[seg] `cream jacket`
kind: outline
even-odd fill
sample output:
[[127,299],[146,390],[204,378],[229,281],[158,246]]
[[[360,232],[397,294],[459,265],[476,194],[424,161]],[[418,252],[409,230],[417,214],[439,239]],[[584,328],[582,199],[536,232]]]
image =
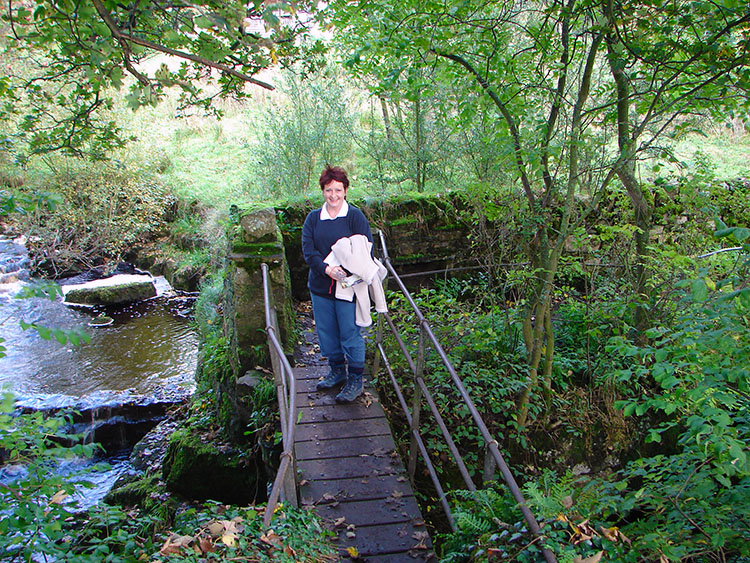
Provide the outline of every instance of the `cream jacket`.
[[366,327],[372,324],[370,313],[371,297],[377,312],[387,312],[387,306],[381,281],[387,276],[387,270],[379,260],[371,256],[372,244],[365,235],[356,234],[350,237],[341,238],[332,247],[332,251],[324,261],[331,266],[342,266],[348,271],[361,277],[364,282],[345,288],[338,282],[336,292],[336,298],[349,301],[353,301],[356,294],[356,316],[355,323],[361,327]]

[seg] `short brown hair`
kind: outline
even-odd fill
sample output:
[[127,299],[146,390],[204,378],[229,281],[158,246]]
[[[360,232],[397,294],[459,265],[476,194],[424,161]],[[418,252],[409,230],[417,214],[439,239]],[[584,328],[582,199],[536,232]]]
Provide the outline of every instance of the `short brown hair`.
[[346,173],[343,168],[327,165],[320,176],[319,183],[322,190],[323,188],[332,181],[337,181],[343,183],[344,189],[348,189],[349,185],[349,181]]

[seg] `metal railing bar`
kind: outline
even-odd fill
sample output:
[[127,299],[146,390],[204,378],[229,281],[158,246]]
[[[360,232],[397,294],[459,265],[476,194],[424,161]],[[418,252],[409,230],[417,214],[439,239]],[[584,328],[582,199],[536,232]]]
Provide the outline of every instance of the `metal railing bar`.
[[[488,266],[480,265],[475,266],[469,266],[431,270],[401,274],[399,275],[402,279],[406,278],[439,274],[445,274],[449,272],[467,271],[474,270],[486,270]],[[501,263],[493,265],[496,267],[518,267],[531,265],[528,261],[521,263]]]
[[[449,272],[467,271],[474,270],[487,270],[487,266],[479,265],[481,266],[469,266],[453,268],[448,268],[399,274],[401,279],[440,274],[445,274]],[[623,264],[605,263],[598,263],[584,262],[582,265],[586,267],[613,268],[623,268]],[[529,266],[530,262],[524,262],[520,263],[502,263],[494,264],[493,267],[504,268],[511,268]],[[722,252],[733,250],[741,250],[742,246],[737,248],[724,249],[701,256],[696,257],[701,258]]]
[[431,410],[452,454],[467,488],[472,491],[476,491],[476,487],[454,441],[451,436],[446,424],[440,414],[437,406],[423,379],[418,377],[418,383],[427,402]]
[[[267,503],[263,518],[264,527],[268,527],[278,506],[279,499],[286,500],[297,506],[296,476],[294,472],[294,462],[293,453],[296,424],[295,416],[296,404],[296,384],[292,368],[276,336],[277,324],[275,309],[271,309],[270,298],[270,291],[268,275],[268,265],[262,262],[261,267],[263,282],[265,315],[266,325],[265,329],[274,368],[282,373],[274,373],[277,379],[277,394],[284,396],[279,398],[281,417],[282,442],[283,448],[280,459],[280,464]],[[284,409],[288,417],[284,420]],[[288,475],[291,466],[292,474]]]
[[[485,440],[489,445],[503,477],[529,526],[530,531],[535,535],[540,536],[541,530],[535,518],[529,509],[516,481],[506,464],[496,444],[493,445],[494,440],[474,404],[460,378],[457,374],[445,352],[437,340],[428,323],[407,292],[407,299],[413,306],[428,336],[433,343],[435,350],[441,358],[453,381],[469,409],[476,424]],[[388,259],[385,265],[396,275]],[[545,552],[545,560],[554,561],[554,554],[548,553],[553,559],[547,559],[548,555]],[[397,282],[401,284],[397,277]]]
[[[458,466],[463,479],[470,490],[475,490],[476,488],[465,464],[436,405],[430,392],[427,388],[423,378],[417,377],[418,384],[424,395],[430,409],[437,422],[443,436]],[[413,360],[410,353],[405,344],[400,336],[391,316],[387,313],[382,313],[395,339],[396,339],[414,374],[417,373],[416,365]]]
[[[489,447],[505,481],[518,505],[532,533],[537,536],[542,536],[540,527],[527,505],[518,485],[503,458],[496,441],[493,439],[461,380],[439,342],[438,342],[427,321],[416,304],[392,265],[387,249],[383,232],[379,231],[383,256],[383,262],[388,271],[392,274],[401,290],[417,316],[420,325],[429,337],[464,401],[467,406],[486,443]],[[545,560],[549,563],[556,563],[556,558],[550,550],[542,548]]]
[[396,339],[398,345],[405,357],[412,373],[416,373],[417,369],[416,365],[405,343],[401,337],[390,314],[386,312],[381,314],[386,320],[391,332]]
[[[418,446],[432,481],[452,530],[456,532],[456,525],[450,507],[436,471],[432,463],[424,443],[419,432],[415,429],[411,429],[411,434]],[[407,419],[407,423],[411,428],[412,422],[412,418],[407,407],[406,399],[403,394],[383,348],[382,344],[377,344],[385,367],[403,410]]]

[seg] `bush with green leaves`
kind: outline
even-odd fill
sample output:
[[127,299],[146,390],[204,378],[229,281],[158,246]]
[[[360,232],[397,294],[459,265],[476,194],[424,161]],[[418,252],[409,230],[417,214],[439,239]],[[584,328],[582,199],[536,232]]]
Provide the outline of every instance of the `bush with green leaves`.
[[445,535],[441,544],[443,562],[489,561],[500,560],[534,563],[542,560],[542,547],[552,551],[560,563],[606,560],[618,560],[617,549],[618,545],[627,545],[632,541],[607,520],[622,503],[623,499],[618,489],[623,485],[590,480],[568,471],[561,476],[550,470],[545,470],[537,479],[527,482],[521,489],[541,528],[541,536],[536,537],[531,534],[518,506],[508,489],[499,483],[495,487],[474,491],[457,490],[451,494],[456,531]]
[[24,186],[23,190],[27,195],[41,189],[56,194],[59,203],[54,210],[39,206],[18,218],[22,229],[27,235],[34,268],[55,277],[60,277],[109,262],[117,262],[136,245],[152,237],[163,228],[166,208],[173,202],[172,197],[153,175],[144,170],[132,169],[117,163],[90,163],[85,167],[80,162],[66,161],[61,168],[56,169],[36,186]]
[[[207,561],[337,561],[334,547],[326,539],[328,535],[315,514],[281,505],[276,511],[271,529],[264,529],[262,522],[263,507],[238,507],[214,503],[183,505],[174,521],[164,519],[158,509],[165,499],[150,503],[152,510],[145,506],[114,506],[101,503],[83,512],[72,500],[76,487],[87,486],[85,481],[55,473],[55,467],[60,459],[75,456],[90,457],[98,447],[93,444],[82,444],[79,436],[69,434],[70,419],[65,416],[48,416],[43,412],[21,413],[15,412],[13,396],[5,395],[0,403],[0,547],[0,560],[9,562],[51,561],[77,563],[134,563],[138,561],[190,562]],[[151,489],[151,495],[163,494]]]
[[0,405],[0,472],[4,474],[0,484],[0,557],[3,561],[31,561],[35,554],[42,553],[59,561],[69,560],[67,554],[70,544],[70,531],[66,522],[76,514],[76,505],[70,499],[76,487],[71,479],[55,473],[54,469],[59,459],[74,456],[90,457],[96,450],[95,444],[83,444],[79,436],[71,435],[67,430],[71,421],[63,416],[48,416],[42,412],[16,414],[12,395],[5,394]]
[[317,186],[317,178],[326,165],[347,166],[352,156],[352,133],[354,117],[347,104],[350,93],[338,75],[338,71],[333,67],[329,67],[317,76],[298,76],[292,69],[283,75],[285,79],[279,88],[287,97],[264,114],[262,134],[256,147],[259,174],[257,174],[260,191],[266,198],[276,199],[283,194],[293,197],[306,194]]

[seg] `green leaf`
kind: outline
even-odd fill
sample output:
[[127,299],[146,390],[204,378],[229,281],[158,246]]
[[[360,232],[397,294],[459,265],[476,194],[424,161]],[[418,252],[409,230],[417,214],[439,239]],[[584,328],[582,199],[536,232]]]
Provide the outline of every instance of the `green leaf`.
[[715,230],[714,236],[718,238],[722,238],[730,236],[733,232],[735,228],[730,228],[725,226],[725,227],[716,231]]
[[729,452],[733,459],[733,461],[736,461],[741,468],[746,464],[747,460],[747,456],[742,447],[739,444],[735,443],[730,447]]
[[57,341],[62,345],[64,345],[67,343],[68,339],[66,334],[64,330],[58,329],[53,329],[52,334]]
[[196,17],[193,20],[196,27],[204,29],[210,29],[215,25],[212,19],[204,15],[200,15]]
[[41,338],[42,338],[46,340],[50,340],[52,337],[52,333],[51,329],[47,328],[48,327],[34,325],[34,327]]
[[728,489],[732,487],[732,483],[730,479],[725,475],[717,473],[714,473],[714,478],[722,485],[726,488],[728,488]]
[[708,287],[703,279],[699,279],[693,281],[691,285],[691,294],[694,301],[699,302],[705,302],[708,297]]
[[657,430],[651,429],[650,429],[648,435],[645,440],[646,443],[661,443],[661,435]]
[[121,67],[115,65],[112,69],[109,75],[110,80],[112,84],[115,89],[119,90],[122,86],[123,71]]
[[750,288],[744,288],[738,293],[737,297],[740,304],[744,307],[750,309]]

